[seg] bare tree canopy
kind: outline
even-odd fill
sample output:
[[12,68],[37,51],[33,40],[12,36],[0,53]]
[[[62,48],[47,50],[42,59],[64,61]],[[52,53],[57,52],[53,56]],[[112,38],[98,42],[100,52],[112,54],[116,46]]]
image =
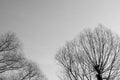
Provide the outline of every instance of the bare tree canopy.
[[2,73],[6,71],[18,69],[22,67],[23,65],[24,58],[22,54],[21,55],[22,50],[21,52],[21,46],[19,41],[15,35],[14,33],[7,33],[5,34],[0,37],[0,73]]
[[67,80],[119,80],[120,78],[120,38],[115,34],[111,32],[112,31],[106,28],[101,25],[100,25],[93,30],[87,29],[82,32],[79,36],[72,41],[68,42],[64,47],[59,50],[55,57],[56,59],[62,67],[63,68],[64,76],[63,78]]
[[18,73],[16,73],[13,75],[11,76],[13,77],[10,76],[9,80],[46,80],[46,78],[38,67],[38,65],[37,65],[33,62],[26,62],[26,64],[23,68],[19,69]]
[[[18,39],[14,33],[7,33],[3,35],[0,38],[0,80],[46,80],[46,78],[41,71],[37,65],[33,62],[26,59],[22,53],[23,53],[22,50],[21,45]],[[16,73],[14,75],[13,72],[11,76],[11,71],[14,72]],[[8,75],[10,76],[5,76]]]

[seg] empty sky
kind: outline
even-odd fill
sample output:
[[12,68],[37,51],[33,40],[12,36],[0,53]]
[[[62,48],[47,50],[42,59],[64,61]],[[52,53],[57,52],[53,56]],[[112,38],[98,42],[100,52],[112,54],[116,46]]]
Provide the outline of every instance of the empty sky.
[[120,34],[120,0],[0,0],[0,33],[3,33],[9,31],[15,32],[23,44],[24,52],[27,58],[28,58],[37,62],[45,75],[47,76],[48,80],[58,80],[56,74],[58,70],[58,67],[54,58],[55,54],[56,54],[58,49],[65,44],[65,42],[70,40],[74,38],[77,34],[78,35],[81,30],[86,27],[95,27],[99,24],[102,24],[107,27],[111,29],[115,32],[119,34]]

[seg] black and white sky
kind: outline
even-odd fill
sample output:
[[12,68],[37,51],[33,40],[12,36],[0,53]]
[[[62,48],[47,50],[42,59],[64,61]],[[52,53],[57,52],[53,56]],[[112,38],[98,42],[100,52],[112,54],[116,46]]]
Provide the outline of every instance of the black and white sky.
[[0,33],[11,31],[16,33],[20,40],[23,44],[23,49],[26,56],[28,58],[38,63],[44,74],[47,76],[48,80],[59,80],[57,76],[59,69],[54,58],[55,55],[60,47],[64,45],[66,41],[68,41],[72,39],[79,34],[80,31],[84,28],[89,27],[93,28],[97,26],[98,24],[102,24],[107,27],[111,29],[113,31],[119,34],[120,34],[119,29],[120,31],[120,0],[0,0]]

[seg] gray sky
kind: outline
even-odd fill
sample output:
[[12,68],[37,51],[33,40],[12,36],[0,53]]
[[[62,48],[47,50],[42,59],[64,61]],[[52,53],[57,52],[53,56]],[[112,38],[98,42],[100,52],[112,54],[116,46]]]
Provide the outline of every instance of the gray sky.
[[54,57],[57,52],[58,49],[65,44],[65,42],[70,40],[77,36],[82,29],[86,27],[95,27],[100,23],[109,28],[113,31],[119,34],[120,34],[119,29],[120,31],[120,0],[0,0],[0,33],[11,31],[15,32],[20,39],[23,44],[24,50],[26,57],[35,61],[40,65],[40,67],[49,80],[58,80],[56,75],[57,71],[59,71],[55,61]]

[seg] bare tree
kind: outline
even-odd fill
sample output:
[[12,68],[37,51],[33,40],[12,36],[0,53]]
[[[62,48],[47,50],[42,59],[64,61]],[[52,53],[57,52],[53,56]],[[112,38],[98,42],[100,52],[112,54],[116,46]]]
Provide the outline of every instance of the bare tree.
[[15,35],[14,33],[7,33],[3,35],[0,37],[0,73],[2,73],[6,71],[13,70],[17,69],[22,67],[23,65],[24,58],[21,53],[21,49],[19,41]]
[[[18,39],[14,33],[7,33],[3,35],[0,38],[0,80],[46,80],[46,78],[42,73],[41,71],[35,63],[26,59],[23,55],[22,52],[23,54],[21,47],[21,45]],[[14,74],[11,72],[15,72]]]
[[113,33],[108,29],[104,27],[101,25],[100,25],[93,30],[88,29],[86,30],[82,33],[74,40],[67,43],[63,48],[59,50],[58,54],[56,54],[56,59],[60,64],[63,68],[65,74],[64,75],[64,79],[71,80],[118,80],[120,76],[120,43],[120,39],[117,35]]
[[7,79],[12,80],[46,80],[45,74],[44,76],[43,74],[36,64],[33,62],[29,62],[27,61],[25,66],[22,68],[18,70],[19,71],[13,74],[15,75],[12,75]]
[[42,72],[41,71],[35,63],[31,62],[27,62],[25,67],[24,67],[19,71],[18,75],[18,79],[16,80],[45,80],[46,79]]

